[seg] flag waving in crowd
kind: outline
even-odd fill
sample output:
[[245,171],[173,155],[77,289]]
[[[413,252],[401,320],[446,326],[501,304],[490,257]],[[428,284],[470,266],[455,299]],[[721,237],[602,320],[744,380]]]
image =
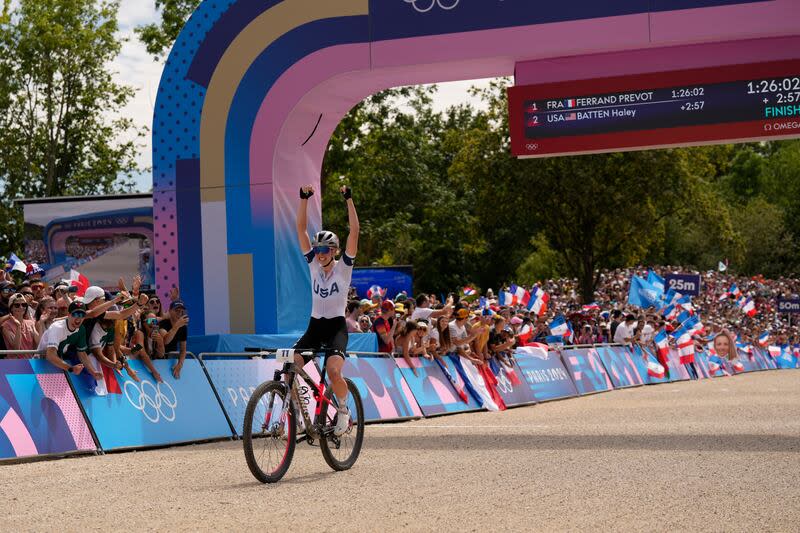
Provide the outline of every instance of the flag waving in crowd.
[[548,309],[549,295],[539,287],[534,287],[529,300],[528,306],[528,310],[532,312],[537,316],[541,317],[546,313]]

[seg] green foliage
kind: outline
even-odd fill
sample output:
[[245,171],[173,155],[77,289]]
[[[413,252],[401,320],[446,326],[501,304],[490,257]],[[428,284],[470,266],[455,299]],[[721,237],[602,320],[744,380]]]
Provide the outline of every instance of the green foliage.
[[158,60],[170,50],[187,20],[200,4],[202,0],[155,0],[156,9],[160,11],[161,18],[160,22],[137,27],[134,31],[145,45],[148,52]]
[[547,238],[544,233],[540,233],[531,240],[530,244],[533,251],[529,256],[524,259],[517,269],[516,274],[517,283],[531,285],[549,279],[553,279],[562,277],[565,270],[563,266],[561,256],[551,248]]
[[[132,189],[132,174],[139,169],[135,161],[138,149],[136,131],[131,120],[118,117],[118,113],[133,95],[133,89],[115,83],[109,67],[121,50],[117,22],[118,0],[21,0],[0,25],[0,102],[4,111],[0,116],[0,186],[4,193],[0,202],[0,249],[19,251],[22,229],[21,213],[11,205],[15,198],[108,193]],[[118,142],[121,137],[134,140]]]

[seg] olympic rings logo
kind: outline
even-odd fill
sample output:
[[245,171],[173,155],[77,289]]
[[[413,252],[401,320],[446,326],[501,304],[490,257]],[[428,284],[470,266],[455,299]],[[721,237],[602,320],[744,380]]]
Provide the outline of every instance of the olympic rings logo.
[[432,10],[436,6],[447,11],[451,10],[458,6],[461,0],[404,0],[406,4],[411,4],[416,11],[420,13],[426,13]]
[[506,394],[509,394],[514,392],[513,386],[507,375],[505,369],[501,367],[496,377],[497,381],[497,389],[501,391]]
[[142,380],[141,385],[131,381],[126,381],[124,385],[124,391],[127,399],[134,408],[142,412],[145,417],[152,423],[158,423],[161,418],[169,422],[173,422],[176,416],[177,398],[174,390],[167,382],[155,384],[147,380]]

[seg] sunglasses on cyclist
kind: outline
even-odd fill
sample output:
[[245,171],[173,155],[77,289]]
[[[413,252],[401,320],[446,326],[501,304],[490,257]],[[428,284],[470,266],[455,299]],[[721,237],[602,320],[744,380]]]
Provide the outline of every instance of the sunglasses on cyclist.
[[314,248],[315,253],[320,254],[325,254],[329,253],[333,250],[331,247],[325,246],[319,246]]
[[86,317],[86,313],[83,311],[74,311],[69,315],[73,318],[77,318],[76,319],[80,318],[84,318]]

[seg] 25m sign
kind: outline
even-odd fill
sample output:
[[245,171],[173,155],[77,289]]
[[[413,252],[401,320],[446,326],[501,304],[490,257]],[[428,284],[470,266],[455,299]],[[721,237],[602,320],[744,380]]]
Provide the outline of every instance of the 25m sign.
[[670,274],[665,276],[665,282],[666,288],[671,288],[675,291],[683,295],[698,296],[701,290],[701,279],[700,275]]

